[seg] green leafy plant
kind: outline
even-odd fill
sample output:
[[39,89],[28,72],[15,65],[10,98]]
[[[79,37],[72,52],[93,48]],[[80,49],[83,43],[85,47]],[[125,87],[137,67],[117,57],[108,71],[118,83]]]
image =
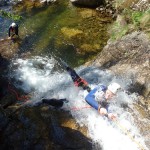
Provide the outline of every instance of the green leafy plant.
[[18,21],[22,19],[22,16],[16,15],[13,14],[2,10],[0,10],[0,14],[2,17],[9,18],[15,21]]
[[111,27],[110,32],[112,41],[113,40],[115,40],[120,38],[126,34],[127,33],[129,33],[135,30],[140,30],[145,29],[146,31],[148,27],[147,27],[149,23],[149,17],[148,17],[150,14],[150,9],[146,11],[136,11],[126,8],[122,11],[122,14],[121,14],[124,18],[126,23],[128,24],[124,25],[121,25],[119,22],[115,21]]
[[132,21],[135,26],[135,27],[139,27],[140,25],[140,21],[144,14],[144,12],[134,11],[132,13]]

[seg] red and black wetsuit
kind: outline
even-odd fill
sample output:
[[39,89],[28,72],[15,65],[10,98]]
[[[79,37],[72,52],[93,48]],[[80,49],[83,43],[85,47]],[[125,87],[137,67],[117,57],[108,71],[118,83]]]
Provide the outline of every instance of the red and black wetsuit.
[[89,87],[87,82],[78,75],[75,71],[76,70],[74,70],[69,67],[66,68],[66,69],[70,75],[75,85],[76,86],[84,88],[83,89],[88,91],[89,93],[91,90],[91,88]]

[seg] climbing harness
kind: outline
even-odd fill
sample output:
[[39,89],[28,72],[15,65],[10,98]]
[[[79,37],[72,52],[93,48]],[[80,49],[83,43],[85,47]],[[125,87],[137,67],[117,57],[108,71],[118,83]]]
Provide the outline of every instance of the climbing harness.
[[80,78],[75,81],[74,82],[75,86],[80,86],[80,84],[84,83],[82,84],[87,85],[89,84],[84,80],[85,79]]

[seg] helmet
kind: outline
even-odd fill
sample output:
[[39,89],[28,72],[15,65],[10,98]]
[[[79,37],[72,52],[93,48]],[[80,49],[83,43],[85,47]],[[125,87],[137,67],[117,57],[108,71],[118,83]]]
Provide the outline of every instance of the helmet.
[[12,23],[11,25],[12,27],[16,27],[16,23]]
[[109,90],[114,94],[116,94],[119,88],[120,90],[121,86],[117,83],[112,83],[108,86],[108,90]]

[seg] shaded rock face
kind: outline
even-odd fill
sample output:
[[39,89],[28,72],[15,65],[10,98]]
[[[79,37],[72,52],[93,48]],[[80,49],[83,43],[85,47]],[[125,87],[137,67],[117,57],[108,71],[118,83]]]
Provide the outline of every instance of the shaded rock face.
[[[3,127],[3,130],[1,130],[1,134],[0,139],[1,149],[36,149],[43,150],[48,149],[59,150],[72,149],[91,150],[92,146],[89,139],[85,136],[86,132],[85,128],[79,127],[74,121],[68,112],[65,112],[61,110],[57,110],[46,107],[48,106],[42,107],[34,107],[30,108],[18,106],[21,108],[19,109],[13,113],[11,112],[17,109],[14,107],[9,108],[11,113],[12,114],[8,115],[8,111],[0,109],[0,116],[1,122],[3,122],[0,127]],[[6,111],[7,112],[5,115],[4,111]]]
[[90,7],[96,7],[100,5],[104,4],[104,0],[70,0],[73,4],[78,5]]
[[136,92],[143,96],[145,100],[141,101],[142,105],[150,111],[150,76],[149,78],[150,72],[150,41],[146,35],[144,33],[140,32],[135,32],[131,34],[130,34],[115,42],[109,42],[105,48],[103,50],[98,56],[95,62],[95,64],[104,68],[109,69],[116,73],[132,80],[132,84],[130,85],[128,90],[131,92]]

